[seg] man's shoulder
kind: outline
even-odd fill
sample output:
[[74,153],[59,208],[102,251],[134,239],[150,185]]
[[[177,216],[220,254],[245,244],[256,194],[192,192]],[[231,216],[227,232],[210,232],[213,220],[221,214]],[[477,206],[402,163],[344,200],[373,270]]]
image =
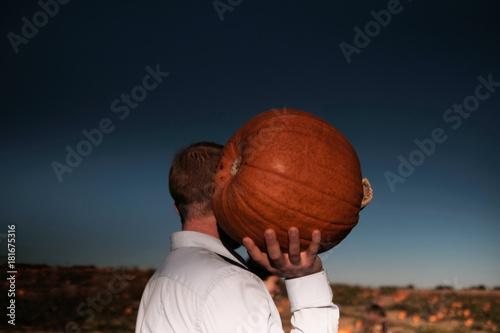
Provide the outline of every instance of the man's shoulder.
[[197,293],[204,293],[222,279],[237,279],[243,283],[251,283],[256,279],[252,273],[225,260],[216,253],[204,248],[194,247],[183,247],[171,252],[164,261],[160,268],[156,271],[151,280],[163,279],[175,281]]
[[233,266],[224,260],[214,252],[202,247],[182,247],[171,252],[166,258],[157,272],[160,275],[174,275],[180,272],[211,271],[215,271]]

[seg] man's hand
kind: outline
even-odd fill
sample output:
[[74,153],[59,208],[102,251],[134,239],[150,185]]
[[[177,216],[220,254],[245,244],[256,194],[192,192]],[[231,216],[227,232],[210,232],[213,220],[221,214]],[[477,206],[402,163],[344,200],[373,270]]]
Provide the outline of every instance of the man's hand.
[[319,272],[323,269],[321,259],[317,256],[321,239],[321,234],[319,230],[315,230],[312,234],[312,240],[307,250],[300,252],[299,230],[292,226],[288,231],[289,241],[289,249],[288,253],[282,253],[274,230],[270,229],[266,230],[264,234],[267,248],[267,254],[261,251],[249,237],[243,238],[243,244],[251,258],[266,269],[272,274],[287,278],[293,278],[305,276]]

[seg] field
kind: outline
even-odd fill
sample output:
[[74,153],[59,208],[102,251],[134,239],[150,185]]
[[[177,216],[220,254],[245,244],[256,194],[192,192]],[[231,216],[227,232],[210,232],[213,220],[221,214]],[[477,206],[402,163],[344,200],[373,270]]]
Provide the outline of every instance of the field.
[[[368,303],[376,303],[386,310],[389,330],[393,333],[453,333],[475,333],[498,332],[500,324],[500,290],[455,290],[444,288],[425,290],[420,289],[391,287],[369,288],[358,286],[333,284],[332,288],[334,292],[334,303],[340,307],[340,314],[339,333],[356,333],[361,325],[361,319],[364,308]],[[289,304],[287,298],[277,299],[278,309],[282,311],[283,324],[288,328],[290,314],[288,308]]]
[[[53,267],[24,265],[19,267],[16,279],[15,316],[15,326],[8,324],[9,317],[4,316],[0,326],[0,332],[134,332],[135,320],[142,291],[153,271],[133,269],[100,269],[93,267]],[[445,333],[458,332],[482,333],[499,332],[500,320],[500,290],[487,290],[483,287],[472,290],[456,290],[445,288],[427,290],[391,287],[371,288],[359,286],[333,284],[334,302],[341,308],[340,333],[356,333],[364,306],[371,301],[377,303],[386,309],[390,332],[395,333]],[[277,295],[276,304],[281,314],[286,333],[290,330],[290,309],[286,294]],[[10,283],[4,280],[5,291]]]

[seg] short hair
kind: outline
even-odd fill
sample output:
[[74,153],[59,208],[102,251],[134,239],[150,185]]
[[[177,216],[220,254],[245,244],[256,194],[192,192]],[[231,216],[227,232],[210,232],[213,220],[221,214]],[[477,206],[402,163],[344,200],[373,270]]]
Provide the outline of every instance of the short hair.
[[212,213],[211,197],[213,186],[213,176],[222,151],[223,146],[216,143],[203,141],[195,143],[178,151],[173,160],[169,173],[169,191],[180,214],[182,223],[188,219],[207,216]]

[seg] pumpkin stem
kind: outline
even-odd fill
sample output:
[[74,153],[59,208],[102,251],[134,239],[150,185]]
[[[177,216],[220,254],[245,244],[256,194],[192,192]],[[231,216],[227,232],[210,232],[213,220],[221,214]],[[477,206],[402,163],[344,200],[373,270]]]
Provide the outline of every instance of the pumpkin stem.
[[362,209],[372,200],[373,196],[373,191],[369,182],[368,179],[364,178],[363,180],[362,178],[363,190],[364,193],[360,209]]
[[241,163],[242,157],[241,155],[237,157],[233,162],[230,169],[232,175],[234,176],[238,171],[240,165]]

